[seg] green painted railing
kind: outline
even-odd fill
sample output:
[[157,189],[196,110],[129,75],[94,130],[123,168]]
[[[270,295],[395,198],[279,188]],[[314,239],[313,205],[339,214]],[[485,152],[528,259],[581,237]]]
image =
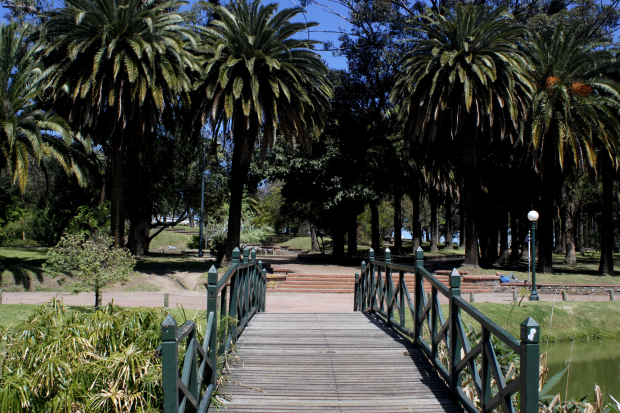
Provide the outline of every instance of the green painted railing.
[[[470,304],[461,298],[460,276],[455,269],[451,275],[449,288],[424,269],[424,252],[418,248],[414,267],[392,263],[390,250],[386,249],[385,261],[375,260],[374,251],[370,249],[370,263],[362,263],[361,276],[356,272],[354,306],[355,311],[373,312],[381,315],[390,326],[411,339],[428,357],[437,371],[448,384],[453,400],[460,403],[469,413],[488,413],[501,406],[506,413],[513,413],[517,411],[510,397],[519,391],[518,407],[521,413],[538,413],[539,359],[539,325],[530,317],[521,324],[521,341],[516,339]],[[492,335],[519,355],[520,375],[510,374],[505,377],[492,344]],[[461,317],[464,312],[479,324],[481,333],[479,342],[472,347]],[[473,385],[478,402],[474,403],[467,395],[463,386],[464,374]],[[415,284],[413,300],[405,282],[406,273],[415,274]],[[439,301],[440,295],[446,297],[449,304],[449,318],[445,319]],[[408,310],[413,321],[413,329],[407,328],[405,315]],[[425,280],[431,286],[428,298],[424,285]]]
[[[256,252],[245,249],[242,256],[238,248],[233,251],[232,263],[226,274],[218,280],[217,270],[213,266],[208,273],[208,281],[205,285],[208,293],[207,309],[208,319],[202,346],[197,339],[196,322],[188,321],[179,328],[173,317],[168,315],[161,326],[162,344],[159,350],[162,360],[162,384],[164,396],[164,413],[183,413],[187,411],[203,413],[209,410],[211,398],[217,383],[217,369],[218,357],[228,352],[254,314],[265,311],[266,272],[261,261],[256,262]],[[239,322],[231,327],[227,322],[220,329],[223,333],[218,341],[218,320],[227,315]],[[186,348],[181,375],[179,369],[179,347],[185,340]]]

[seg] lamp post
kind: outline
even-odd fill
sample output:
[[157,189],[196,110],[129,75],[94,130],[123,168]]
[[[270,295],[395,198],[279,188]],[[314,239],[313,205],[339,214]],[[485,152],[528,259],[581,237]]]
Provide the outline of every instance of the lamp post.
[[532,282],[531,293],[529,299],[531,301],[538,301],[539,297],[536,288],[536,239],[535,235],[536,231],[536,225],[539,215],[537,211],[533,210],[528,213],[527,217],[531,222],[531,240],[530,245],[532,261]]

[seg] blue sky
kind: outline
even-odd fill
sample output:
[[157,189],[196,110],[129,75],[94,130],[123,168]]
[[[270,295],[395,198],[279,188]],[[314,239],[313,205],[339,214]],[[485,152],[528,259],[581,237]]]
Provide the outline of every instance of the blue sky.
[[[347,31],[349,22],[323,9],[318,4],[311,4],[306,7],[306,12],[304,16],[299,16],[297,20],[304,21],[304,17],[310,22],[313,21],[319,23],[320,25],[311,29],[310,38],[316,40],[323,41],[333,41],[337,47],[338,43],[338,33],[323,33],[331,31],[334,32],[342,28]],[[324,51],[319,51],[320,54],[327,63],[330,68],[337,69],[346,69],[346,59],[342,57],[334,57],[332,52]],[[334,2],[329,0],[324,0],[324,4],[342,15],[348,14],[345,8]],[[300,2],[297,0],[279,0],[280,8],[299,6]],[[0,6],[0,16],[4,16],[8,10]],[[270,0],[263,0],[264,3],[270,3]],[[190,4],[194,2],[190,0]],[[323,48],[319,45],[319,49]]]

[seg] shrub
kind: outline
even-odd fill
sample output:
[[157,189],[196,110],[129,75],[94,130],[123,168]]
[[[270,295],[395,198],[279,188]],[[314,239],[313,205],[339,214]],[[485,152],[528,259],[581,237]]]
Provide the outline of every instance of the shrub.
[[43,267],[45,273],[54,278],[59,276],[63,277],[67,273],[78,282],[73,284],[73,294],[85,291],[95,291],[95,308],[99,305],[99,292],[104,286],[118,282],[125,283],[135,266],[135,260],[129,251],[125,249],[114,247],[112,239],[98,232],[88,237],[82,233],[77,234],[69,234],[61,238],[58,244],[47,252],[47,260]]

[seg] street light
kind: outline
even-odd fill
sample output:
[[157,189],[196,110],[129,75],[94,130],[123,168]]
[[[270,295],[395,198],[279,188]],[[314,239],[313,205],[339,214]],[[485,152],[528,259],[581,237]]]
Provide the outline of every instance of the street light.
[[539,297],[536,288],[536,240],[535,236],[536,230],[536,225],[539,215],[537,211],[533,210],[528,213],[527,217],[531,222],[531,240],[530,244],[532,261],[532,282],[531,293],[529,299],[531,301],[538,301]]

